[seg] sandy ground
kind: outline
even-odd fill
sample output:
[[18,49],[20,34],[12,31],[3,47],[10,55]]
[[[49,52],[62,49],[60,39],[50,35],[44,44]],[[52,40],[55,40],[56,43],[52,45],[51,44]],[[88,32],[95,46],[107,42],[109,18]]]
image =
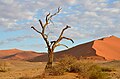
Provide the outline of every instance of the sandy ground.
[[21,77],[26,76],[27,78],[27,76],[30,77],[31,77],[42,74],[43,70],[45,66],[45,63],[37,62],[38,63],[32,62],[20,61],[12,60],[8,60],[10,61],[6,61],[6,69],[8,69],[8,71],[6,72],[0,72],[0,79],[19,79],[19,77]]
[[[6,66],[7,69],[8,67],[9,71],[5,72],[0,72],[0,79],[19,79],[21,77],[34,77],[38,75],[40,75],[44,72],[44,68],[46,63],[42,62],[29,62],[23,61],[9,60],[10,61],[5,61],[7,65]],[[65,75],[59,76],[46,76],[45,79],[77,79],[76,76],[77,78],[77,74],[75,73],[65,73]]]
[[[43,62],[32,62],[22,61],[10,60],[8,61],[8,60],[4,62],[6,62],[6,66],[5,67],[9,69],[7,72],[0,72],[0,79],[20,79],[20,77],[34,77],[40,75],[41,75],[44,70],[45,64],[47,63]],[[113,62],[100,62],[100,63],[102,66],[111,67],[115,69],[117,71],[111,72],[109,73],[112,78],[113,79],[120,79],[120,61],[115,61]],[[43,79],[78,79],[77,76],[79,74],[75,73],[65,73],[65,75],[59,76],[47,76]],[[1,63],[3,61],[1,60],[0,60]],[[37,79],[39,79],[38,77]]]

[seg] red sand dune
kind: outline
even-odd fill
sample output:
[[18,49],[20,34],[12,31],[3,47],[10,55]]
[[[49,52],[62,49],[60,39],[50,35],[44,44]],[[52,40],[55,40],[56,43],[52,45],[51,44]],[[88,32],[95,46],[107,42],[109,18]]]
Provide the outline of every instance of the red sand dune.
[[1,59],[6,59],[19,60],[27,60],[38,56],[45,55],[43,53],[39,53],[31,51],[25,51],[17,49],[12,49],[8,50],[0,50],[0,55]]
[[10,55],[15,54],[22,51],[23,50],[15,49],[11,49],[7,50],[0,50],[0,58],[5,56],[9,56]]
[[120,38],[118,38],[114,36],[110,36],[110,37],[105,38],[101,40],[98,40],[94,41],[94,43],[93,47],[96,51],[96,54],[100,56],[105,57],[105,59],[110,60],[120,60]]
[[[61,57],[63,56],[61,55],[67,54],[72,55],[78,58],[86,58],[95,59],[104,60],[102,59],[111,60],[120,60],[120,38],[113,36],[109,36],[111,37],[108,37],[92,41],[84,44],[80,44],[80,45],[74,47],[67,50],[59,51],[61,52],[56,52],[54,55],[55,59],[57,59]],[[32,59],[29,61],[37,61],[35,62],[40,61],[47,61],[48,58],[47,55],[41,55],[43,56],[39,56]]]

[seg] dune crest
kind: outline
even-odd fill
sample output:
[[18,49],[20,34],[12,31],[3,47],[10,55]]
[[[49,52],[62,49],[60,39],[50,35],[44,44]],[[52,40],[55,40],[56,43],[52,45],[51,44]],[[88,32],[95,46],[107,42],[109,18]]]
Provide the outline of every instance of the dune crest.
[[110,37],[103,38],[102,40],[95,40],[93,46],[93,47],[96,51],[96,54],[100,56],[103,56],[105,59],[110,60],[120,60],[120,38],[114,36],[110,36]]

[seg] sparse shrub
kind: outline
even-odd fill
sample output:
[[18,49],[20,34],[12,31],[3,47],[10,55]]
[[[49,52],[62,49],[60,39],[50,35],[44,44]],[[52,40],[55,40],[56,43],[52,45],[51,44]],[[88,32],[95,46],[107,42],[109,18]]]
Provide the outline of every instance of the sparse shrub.
[[59,62],[55,64],[52,68],[48,70],[50,76],[51,75],[57,75],[55,76],[59,75],[62,75],[66,72],[70,72],[71,70],[71,66],[78,61],[77,60],[75,57],[68,55],[63,55],[65,56],[57,61]]
[[97,64],[96,64],[89,60],[78,60],[74,57],[69,55],[65,55],[64,57],[60,59],[58,63],[54,65],[52,69],[50,69],[51,76],[52,75],[62,75],[66,72],[73,72],[78,73],[78,75],[79,79],[108,79],[108,77],[107,73],[103,72],[104,71],[108,70],[106,69],[108,68],[105,69],[100,66]]
[[105,72],[111,72],[116,70],[114,68],[106,67],[101,67],[102,71]]
[[[82,76],[83,78],[86,78],[86,79],[108,79],[108,76],[107,73],[104,73],[104,72],[103,73],[101,67],[99,65],[96,65],[96,64],[90,64],[90,63],[88,64],[88,63],[86,63],[86,66],[82,66],[82,68],[81,69],[82,71],[79,72],[79,76],[81,77]],[[87,67],[86,67],[87,66]]]
[[90,79],[107,79],[107,74],[103,72],[102,73],[101,67],[97,65],[93,65],[93,67],[92,65],[88,71],[90,75],[89,78]]
[[9,67],[8,69],[7,64],[5,61],[1,61],[0,64],[0,72],[5,72],[9,71]]
[[65,69],[61,66],[60,65],[56,65],[54,66],[50,69],[47,71],[49,71],[49,75],[53,75],[57,76],[62,75],[65,73]]
[[81,64],[78,62],[76,62],[70,66],[70,68],[69,72],[72,72],[77,73],[81,71]]
[[78,61],[76,57],[69,55],[64,55],[64,57],[60,59],[59,58],[58,65],[60,66],[66,71],[70,72],[71,71],[71,67],[76,64],[77,60]]

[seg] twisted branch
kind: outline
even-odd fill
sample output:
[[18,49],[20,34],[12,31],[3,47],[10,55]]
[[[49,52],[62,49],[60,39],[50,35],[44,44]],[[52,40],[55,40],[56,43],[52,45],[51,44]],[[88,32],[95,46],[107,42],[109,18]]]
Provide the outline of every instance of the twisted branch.
[[[62,36],[65,30],[66,30],[71,27],[67,25],[66,26],[61,32],[58,39],[56,40],[58,41],[53,41],[51,42],[52,46],[51,44],[52,48],[52,50],[54,50],[56,46],[60,46],[58,43],[63,39],[69,40],[72,41],[73,44],[75,42],[70,38],[64,37]],[[66,47],[68,46],[63,45]]]

